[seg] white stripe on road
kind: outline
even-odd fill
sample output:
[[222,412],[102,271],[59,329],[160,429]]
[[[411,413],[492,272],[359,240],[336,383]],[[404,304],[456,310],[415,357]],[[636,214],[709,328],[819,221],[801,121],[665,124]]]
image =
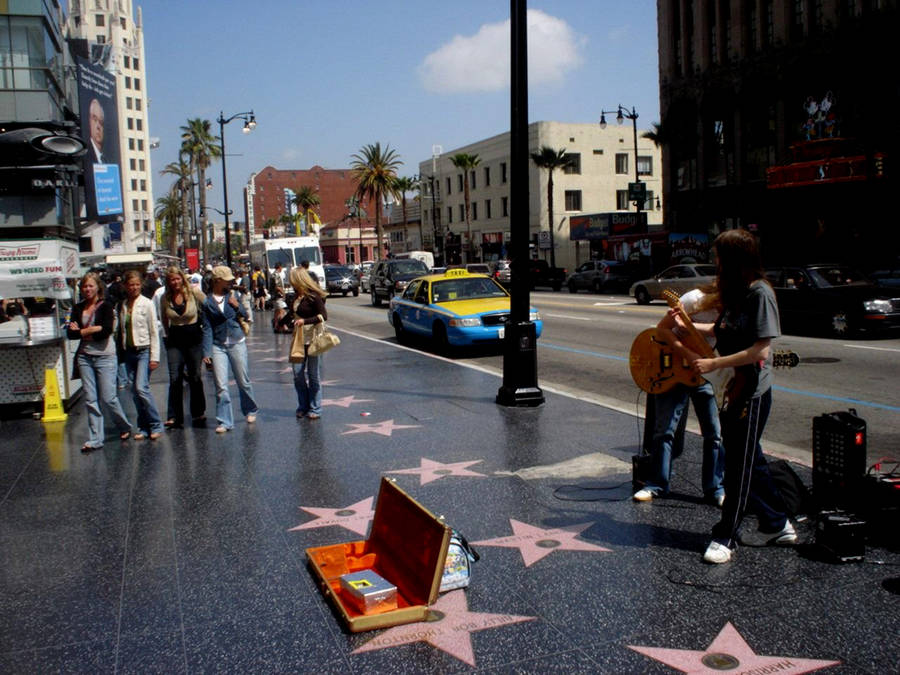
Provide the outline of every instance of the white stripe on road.
[[889,348],[868,346],[862,345],[845,344],[841,346],[852,348],[863,349],[892,352],[900,352],[900,349],[896,348]]
[[596,302],[592,304],[594,305],[592,306],[622,306],[629,303],[623,302]]
[[573,320],[591,321],[594,320],[592,317],[579,317],[567,315],[558,314],[543,313],[543,316]]

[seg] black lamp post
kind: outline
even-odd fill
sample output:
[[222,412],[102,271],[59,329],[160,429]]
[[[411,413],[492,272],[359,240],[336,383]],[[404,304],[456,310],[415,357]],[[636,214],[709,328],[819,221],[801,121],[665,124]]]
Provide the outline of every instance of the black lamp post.
[[[226,233],[225,237],[226,241],[226,247],[228,247],[230,240],[230,236],[228,233],[228,217],[234,213],[231,211],[222,211],[214,207],[207,206],[198,210],[201,218],[205,217],[204,209],[206,211],[212,210],[226,218]],[[228,255],[228,264],[231,268],[231,259]]]
[[231,212],[228,207],[227,185],[226,162],[224,135],[224,125],[237,118],[244,120],[243,132],[248,133],[256,127],[255,115],[252,111],[238,113],[233,115],[226,119],[221,111],[218,120],[220,128],[220,141],[223,175],[224,212],[218,212],[223,214],[225,218],[225,240],[227,265],[231,268],[232,262],[232,258],[229,215]]
[[633,106],[630,111],[619,103],[616,111],[601,111],[601,118],[599,122],[601,129],[605,129],[607,125],[605,114],[611,114],[616,113],[616,120],[619,125],[623,124],[625,118],[632,121],[633,125],[633,137],[635,160],[635,179],[634,190],[629,190],[630,193],[629,198],[633,200],[638,214],[638,224],[640,224],[640,214],[642,210],[643,203],[646,199],[646,191],[641,189],[642,185],[639,177],[638,164],[638,156],[637,123],[638,115]]

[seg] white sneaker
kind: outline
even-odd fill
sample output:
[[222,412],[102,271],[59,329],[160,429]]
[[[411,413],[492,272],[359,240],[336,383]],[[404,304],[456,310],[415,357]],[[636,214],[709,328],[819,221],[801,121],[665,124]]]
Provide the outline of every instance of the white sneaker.
[[227,432],[228,428],[223,425],[221,425],[216,427],[215,432],[215,433],[219,434],[223,434]]
[[655,496],[655,492],[648,488],[644,488],[633,494],[633,500],[639,502],[647,502],[652,500]]
[[767,545],[777,545],[784,546],[796,544],[797,540],[797,534],[790,520],[786,520],[784,527],[780,531],[770,535],[768,534]]
[[722,564],[730,562],[733,556],[734,551],[728,547],[721,544],[715,541],[711,541],[703,556],[703,560],[708,563],[715,564]]
[[725,500],[725,493],[721,493],[714,497],[714,499],[715,503],[718,508],[722,508]]

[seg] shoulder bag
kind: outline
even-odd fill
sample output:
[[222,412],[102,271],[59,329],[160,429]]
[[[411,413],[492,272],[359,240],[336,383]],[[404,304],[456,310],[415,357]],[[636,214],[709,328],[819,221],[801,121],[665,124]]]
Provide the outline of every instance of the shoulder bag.
[[321,321],[312,328],[312,338],[309,344],[308,351],[309,355],[316,356],[323,354],[332,348],[340,344],[340,339],[335,335],[328,331],[323,317],[320,313],[317,318]]
[[289,354],[289,363],[302,363],[305,358],[305,350],[303,326],[295,326],[294,329]]

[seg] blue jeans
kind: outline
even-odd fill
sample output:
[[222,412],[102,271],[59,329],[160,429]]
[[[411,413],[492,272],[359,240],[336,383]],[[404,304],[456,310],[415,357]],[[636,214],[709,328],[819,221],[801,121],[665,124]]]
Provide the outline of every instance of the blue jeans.
[[120,434],[131,430],[131,425],[122,407],[117,394],[117,359],[115,355],[100,355],[78,354],[77,361],[82,383],[87,413],[88,429],[89,436],[86,445],[95,448],[102,447],[104,440],[104,421],[101,404],[113,415],[111,420]]
[[321,356],[311,356],[307,353],[303,362],[292,364],[295,389],[297,394],[298,402],[297,413],[310,413],[321,414],[322,397],[321,392]]
[[703,438],[703,450],[701,476],[703,493],[708,498],[715,498],[724,493],[725,454],[722,441],[722,435],[714,389],[708,382],[694,389],[679,384],[668,392],[656,395],[654,399],[655,413],[655,426],[651,447],[655,468],[655,476],[647,483],[646,488],[658,493],[668,492],[671,475],[672,451],[676,430],[682,415],[686,414],[688,401],[692,402],[700,425]]
[[149,383],[150,371],[149,367],[150,357],[150,349],[137,350],[128,348],[125,352],[125,363],[128,379],[131,384],[134,404],[137,411],[137,427],[140,432],[147,433],[161,433],[164,428],[151,391]]
[[229,365],[238,387],[241,410],[244,415],[258,414],[258,410],[249,376],[246,340],[235,344],[223,345],[213,344],[211,357],[213,364],[213,371],[216,390],[216,417],[218,423],[228,429],[234,428],[234,418],[228,386],[228,377]]

